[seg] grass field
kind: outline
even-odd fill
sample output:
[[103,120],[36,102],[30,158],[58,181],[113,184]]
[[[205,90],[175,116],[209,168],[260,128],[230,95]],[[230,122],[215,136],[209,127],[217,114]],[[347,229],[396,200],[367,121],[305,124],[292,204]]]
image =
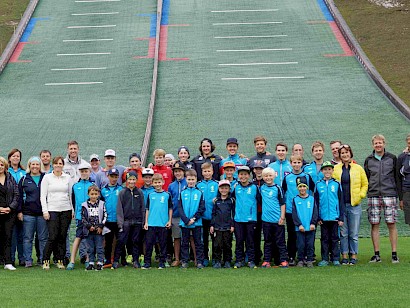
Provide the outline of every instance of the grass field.
[[410,106],[410,76],[409,72],[410,68],[410,32],[410,0],[399,0],[403,5],[402,7],[389,9],[369,3],[367,0],[335,0],[336,4],[356,38],[367,55],[384,79],[395,92],[400,97]]
[[1,0],[0,3],[0,54],[2,53],[19,22],[30,0]]
[[[153,267],[150,271],[136,270],[129,267],[116,270],[105,270],[101,272],[85,272],[79,264],[74,271],[60,271],[53,267],[46,273],[38,267],[29,269],[19,268],[14,272],[2,271],[2,293],[4,297],[3,307],[33,307],[57,304],[62,307],[81,305],[107,307],[111,306],[182,307],[203,307],[207,306],[228,307],[267,307],[282,306],[291,307],[302,306],[306,307],[323,306],[333,307],[337,306],[350,307],[407,307],[407,302],[410,298],[406,281],[410,273],[410,238],[402,237],[399,241],[399,250],[400,264],[391,264],[388,238],[382,238],[381,249],[382,264],[367,264],[372,252],[371,239],[361,239],[358,266],[350,266],[307,269],[294,268],[284,269],[275,268],[267,269],[226,269],[216,270],[209,268],[199,271],[193,268],[185,270],[171,268],[160,271]],[[317,241],[316,246],[318,256],[320,247]]]

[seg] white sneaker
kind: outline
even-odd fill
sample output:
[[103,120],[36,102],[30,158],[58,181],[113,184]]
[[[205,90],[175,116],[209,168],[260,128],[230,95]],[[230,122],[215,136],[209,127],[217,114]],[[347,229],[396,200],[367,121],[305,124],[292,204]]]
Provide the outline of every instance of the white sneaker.
[[5,270],[10,270],[13,271],[17,269],[11,264],[6,264],[4,267]]

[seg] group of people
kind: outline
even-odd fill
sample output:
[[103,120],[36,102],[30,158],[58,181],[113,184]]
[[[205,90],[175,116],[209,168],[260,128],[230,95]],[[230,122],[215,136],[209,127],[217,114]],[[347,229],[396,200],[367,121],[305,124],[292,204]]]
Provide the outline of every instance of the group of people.
[[[74,270],[77,251],[87,270],[117,269],[121,265],[128,265],[126,255],[132,255],[133,268],[151,269],[154,249],[159,270],[169,266],[187,268],[191,259],[199,270],[212,264],[214,268],[264,267],[314,266],[316,229],[320,225],[321,239],[321,260],[317,266],[356,264],[358,259],[358,240],[362,210],[360,201],[367,196],[367,211],[374,251],[370,262],[381,262],[379,243],[379,229],[382,211],[389,231],[392,252],[391,262],[398,263],[396,226],[399,205],[404,211],[406,225],[410,223],[410,133],[406,138],[406,148],[398,157],[386,151],[386,141],[383,135],[374,135],[371,141],[374,150],[366,159],[362,168],[354,159],[351,146],[340,141],[330,141],[332,160],[324,161],[325,145],[317,140],[310,148],[313,161],[308,164],[302,144],[294,144],[290,151],[286,143],[276,143],[274,154],[267,152],[267,139],[261,135],[254,138],[255,155],[249,158],[239,154],[239,141],[235,138],[229,138],[226,143],[227,154],[225,158],[214,153],[215,146],[209,138],[201,139],[198,155],[191,159],[190,150],[185,146],[178,147],[177,158],[161,149],[153,151],[154,163],[143,168],[139,153],[130,154],[128,167],[116,164],[116,152],[111,149],[105,150],[102,167],[99,155],[92,154],[88,162],[79,156],[79,144],[75,141],[68,141],[66,157],[53,157],[48,149],[29,159],[25,170],[21,163],[22,152],[17,149],[11,150],[7,160],[0,156],[0,256],[6,269],[14,271],[17,251],[19,266],[33,267],[33,241],[38,263],[47,271],[52,261],[61,269]],[[71,246],[68,234],[72,218],[76,223],[76,236]],[[235,238],[235,259],[232,253],[233,234]],[[261,248],[262,232],[265,244]]]

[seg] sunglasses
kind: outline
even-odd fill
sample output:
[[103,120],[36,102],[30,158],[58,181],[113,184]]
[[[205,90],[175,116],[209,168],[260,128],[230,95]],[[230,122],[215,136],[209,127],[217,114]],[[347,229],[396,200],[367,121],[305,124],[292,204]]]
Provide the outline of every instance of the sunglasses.
[[349,149],[350,149],[350,146],[346,144],[339,146],[339,150],[344,149],[342,148]]

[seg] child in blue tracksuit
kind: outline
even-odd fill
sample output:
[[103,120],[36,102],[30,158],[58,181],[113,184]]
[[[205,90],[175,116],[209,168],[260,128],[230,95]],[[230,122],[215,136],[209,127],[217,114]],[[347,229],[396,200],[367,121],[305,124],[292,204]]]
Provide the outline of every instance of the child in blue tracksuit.
[[260,188],[262,203],[262,227],[264,235],[264,261],[262,264],[263,269],[271,267],[270,263],[272,258],[272,251],[274,241],[279,252],[280,258],[280,267],[285,268],[289,266],[287,261],[288,257],[286,248],[285,233],[285,202],[282,190],[278,185],[274,184],[275,172],[273,169],[268,167],[261,172],[265,183]]
[[[213,167],[211,163],[207,162],[201,165],[202,173],[203,180],[198,183],[197,186],[204,194],[205,206],[205,210],[204,214],[202,218],[203,232],[204,258],[204,266],[207,267],[209,263],[209,241],[210,225],[212,217],[213,201],[217,197],[218,191],[218,182],[213,179]],[[213,246],[213,236],[212,239],[212,251],[214,251]],[[214,258],[214,254],[212,254],[212,261]]]
[[345,206],[341,185],[339,182],[332,178],[334,166],[331,162],[327,161],[321,166],[321,170],[324,175],[324,178],[316,183],[314,198],[319,209],[319,217],[318,221],[321,228],[321,252],[322,260],[317,266],[327,266],[329,262],[329,252],[332,252],[333,263],[336,267],[340,265],[339,258],[340,254],[339,243],[339,226],[343,226],[343,221]]
[[142,171],[142,179],[143,177],[144,184],[141,188],[142,193],[143,192],[144,200],[144,204],[145,206],[148,199],[148,196],[150,193],[155,191],[154,187],[152,185],[152,179],[154,174],[154,170],[150,168],[144,168]]
[[318,217],[318,210],[313,196],[310,196],[307,192],[308,188],[308,184],[305,177],[297,177],[296,182],[299,193],[293,200],[292,215],[297,236],[298,260],[297,267],[303,267],[305,264],[305,256],[306,258],[306,267],[313,268],[314,249],[315,233],[315,227]]
[[112,266],[112,254],[114,241],[114,237],[118,237],[118,231],[116,210],[117,206],[119,192],[124,188],[118,184],[119,173],[118,169],[113,168],[108,171],[108,178],[109,182],[106,186],[101,189],[101,194],[104,199],[107,213],[107,220],[105,226],[111,231],[104,235],[105,241],[105,262],[104,267],[108,268]]
[[[235,200],[230,195],[230,184],[229,180],[221,180],[218,185],[219,195],[213,202],[211,225],[210,232],[214,237],[213,251],[214,257],[213,259],[214,263],[213,268],[218,269],[222,267],[221,262],[223,261],[224,268],[231,268],[232,250],[232,234],[234,231],[234,223],[233,219],[234,215]],[[224,258],[222,260],[222,253]]]
[[292,172],[286,175],[283,181],[282,185],[282,189],[285,197],[286,205],[286,224],[288,237],[287,240],[287,248],[289,259],[289,266],[296,266],[295,262],[297,249],[297,243],[295,227],[293,220],[292,214],[293,198],[297,196],[299,192],[297,188],[296,181],[297,177],[305,177],[308,184],[308,193],[313,195],[315,185],[310,175],[307,174],[302,171],[303,164],[303,160],[302,156],[298,155],[293,155],[290,157],[290,161],[292,168]]
[[255,254],[254,239],[257,220],[257,203],[260,202],[260,195],[259,190],[255,184],[249,182],[251,172],[248,166],[239,166],[238,171],[239,182],[235,187],[232,194],[236,201],[234,221],[236,244],[235,254],[236,256],[236,261],[233,268],[239,268],[245,266],[245,257],[244,246],[246,242],[246,253],[248,257],[248,266],[251,268],[256,268],[255,259]]
[[[81,216],[84,230],[83,233],[87,243],[89,259],[89,264],[86,269],[87,271],[96,269],[95,270],[99,271],[103,269],[104,255],[103,237],[102,233],[107,216],[104,201],[99,200],[100,194],[100,189],[95,185],[91,185],[88,189],[89,200],[83,203],[82,206]],[[95,259],[97,253],[97,265],[94,267]]]
[[190,236],[192,235],[194,241],[197,266],[198,269],[204,269],[203,262],[204,257],[203,250],[203,243],[201,238],[202,234],[202,217],[205,211],[205,205],[202,191],[196,188],[197,178],[197,174],[195,170],[191,169],[191,170],[186,171],[186,178],[188,187],[181,192],[181,196],[179,202],[178,210],[181,217],[180,225],[182,233],[181,244],[181,262],[182,260],[181,268],[188,268],[189,250],[189,246]]
[[76,227],[76,237],[73,243],[70,262],[67,266],[67,270],[74,270],[75,258],[79,248],[81,263],[85,263],[88,258],[87,253],[87,246],[86,241],[83,241],[84,237],[83,230],[84,230],[81,216],[82,210],[82,204],[88,200],[88,188],[95,184],[90,180],[91,169],[91,165],[87,162],[83,162],[79,165],[78,169],[80,173],[80,179],[77,183],[73,185],[72,189],[72,193],[73,207],[75,211]]
[[238,150],[239,146],[238,140],[235,138],[228,138],[226,144],[226,148],[228,152],[228,157],[225,158],[221,160],[220,165],[220,174],[222,174],[224,165],[227,162],[233,162],[235,165],[236,170],[234,173],[234,178],[237,178],[238,172],[237,174],[238,167],[245,166],[247,165],[247,159],[238,154]]
[[162,174],[154,174],[153,179],[153,186],[156,190],[149,194],[146,208],[144,229],[146,230],[146,252],[144,258],[144,265],[141,269],[149,269],[151,266],[151,260],[153,248],[156,243],[159,242],[160,252],[158,269],[164,269],[165,265],[167,250],[167,239],[168,229],[171,228],[172,220],[172,198],[169,192],[165,192],[162,188],[164,184],[164,180]]
[[185,171],[186,169],[184,164],[180,162],[176,162],[172,169],[175,180],[170,184],[167,191],[171,194],[173,207],[172,221],[171,234],[173,239],[174,253],[175,259],[170,266],[175,267],[180,265],[180,260],[181,238],[180,219],[180,215],[178,209],[179,202],[182,190],[183,190],[187,187],[187,183],[185,177]]

